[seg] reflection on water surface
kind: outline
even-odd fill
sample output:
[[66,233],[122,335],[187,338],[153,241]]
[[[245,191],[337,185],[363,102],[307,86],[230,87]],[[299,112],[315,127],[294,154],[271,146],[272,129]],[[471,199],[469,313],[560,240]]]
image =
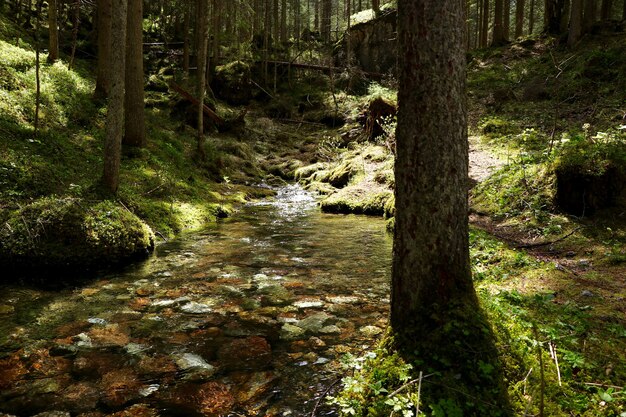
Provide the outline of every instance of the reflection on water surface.
[[[50,292],[21,288],[3,287],[0,296],[0,412],[27,417],[48,410],[87,416],[119,415],[137,416],[227,415],[236,416],[308,416],[322,393],[341,375],[339,361],[346,352],[358,353],[373,343],[387,321],[391,244],[382,220],[356,216],[335,216],[320,213],[313,198],[295,185],[281,189],[276,199],[248,205],[235,216],[205,230],[160,246],[152,258],[123,272],[101,276],[83,287]],[[321,407],[317,415],[334,415],[333,409]]]

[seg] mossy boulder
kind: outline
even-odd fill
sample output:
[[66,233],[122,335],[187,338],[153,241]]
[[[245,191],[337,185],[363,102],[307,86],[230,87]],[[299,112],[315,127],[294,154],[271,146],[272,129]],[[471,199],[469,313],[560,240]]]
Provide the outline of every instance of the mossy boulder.
[[58,268],[75,268],[104,265],[123,262],[133,258],[147,255],[154,247],[154,236],[150,228],[136,216],[112,201],[104,201],[93,204],[76,198],[65,198],[47,197],[36,201],[10,214],[7,220],[0,229],[0,264],[16,267],[39,268],[49,267]]
[[383,189],[355,186],[351,186],[342,189],[323,200],[320,204],[322,211],[330,213],[341,213],[346,214],[348,213],[374,215],[383,215],[387,204],[393,197],[393,192],[388,189]]
[[214,79],[212,85],[214,92],[228,103],[232,105],[244,105],[249,103],[253,96],[251,76],[251,71],[249,65],[241,61],[235,61],[228,64],[216,67]]

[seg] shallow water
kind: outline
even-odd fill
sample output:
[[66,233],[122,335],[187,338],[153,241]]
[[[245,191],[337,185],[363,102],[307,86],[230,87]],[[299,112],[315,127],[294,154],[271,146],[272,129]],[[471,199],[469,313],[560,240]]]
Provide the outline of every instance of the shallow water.
[[[83,416],[114,415],[299,416],[310,415],[322,394],[343,374],[339,362],[346,353],[358,354],[374,343],[387,322],[391,245],[383,220],[368,217],[327,215],[320,213],[313,198],[294,185],[281,189],[275,199],[248,205],[233,217],[198,233],[193,233],[158,247],[155,256],[122,272],[101,275],[80,288],[52,291],[7,287],[0,287],[0,412],[27,417],[45,411],[60,411]],[[335,415],[334,410],[322,402],[316,415]]]

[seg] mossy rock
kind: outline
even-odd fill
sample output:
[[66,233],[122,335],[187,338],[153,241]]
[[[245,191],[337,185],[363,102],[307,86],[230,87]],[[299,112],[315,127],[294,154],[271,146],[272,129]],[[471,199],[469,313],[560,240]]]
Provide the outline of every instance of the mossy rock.
[[241,61],[235,61],[228,64],[216,67],[213,85],[212,86],[216,94],[227,102],[232,105],[244,105],[249,103],[252,98],[253,94],[251,78],[251,71],[249,65]]
[[342,189],[323,200],[320,204],[322,211],[330,213],[350,214],[348,213],[374,215],[383,215],[385,212],[385,207],[389,201],[393,196],[393,191],[386,189],[372,189],[364,187],[351,186]]
[[363,164],[355,159],[347,159],[342,162],[330,171],[327,181],[328,183],[337,188],[341,188],[347,186],[348,184],[354,177],[363,172]]
[[329,164],[325,162],[318,162],[316,163],[299,168],[296,170],[294,175],[296,180],[302,180],[306,182],[311,176],[317,172],[325,170],[328,168]]
[[0,229],[0,264],[9,265],[13,267],[40,268],[48,267],[59,268],[77,268],[121,263],[130,259],[147,255],[154,247],[154,236],[150,228],[135,215],[111,201],[104,201],[93,204],[74,198],[47,197],[36,201],[10,214],[8,219]]

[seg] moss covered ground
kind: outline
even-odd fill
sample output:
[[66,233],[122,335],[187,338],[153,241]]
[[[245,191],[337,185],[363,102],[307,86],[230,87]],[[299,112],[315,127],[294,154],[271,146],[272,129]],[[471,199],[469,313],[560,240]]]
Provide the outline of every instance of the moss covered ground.
[[[626,152],[625,118],[626,60],[624,33],[588,36],[576,50],[568,50],[551,39],[527,39],[501,48],[476,51],[469,55],[468,85],[471,146],[500,160],[470,189],[471,257],[475,285],[483,310],[490,321],[503,368],[513,415],[578,416],[626,416],[626,318],[624,304],[626,293],[626,228],[623,180]],[[454,392],[436,402],[424,402],[423,386],[454,383],[444,378],[445,370],[421,369],[419,360],[401,358],[391,349],[388,338],[361,358],[347,358],[344,390],[332,399],[345,416],[414,415],[418,401],[420,414],[454,416],[466,414],[482,400],[466,390],[459,398]],[[581,190],[582,209],[559,196],[565,190],[568,195]],[[475,363],[475,372],[478,377],[491,369],[491,364]],[[477,415],[501,415],[499,406],[487,407]],[[344,156],[335,164],[323,166],[326,173],[343,164]],[[563,181],[578,179],[569,189]],[[611,198],[603,200],[609,188]],[[584,188],[597,183],[599,188]]]

